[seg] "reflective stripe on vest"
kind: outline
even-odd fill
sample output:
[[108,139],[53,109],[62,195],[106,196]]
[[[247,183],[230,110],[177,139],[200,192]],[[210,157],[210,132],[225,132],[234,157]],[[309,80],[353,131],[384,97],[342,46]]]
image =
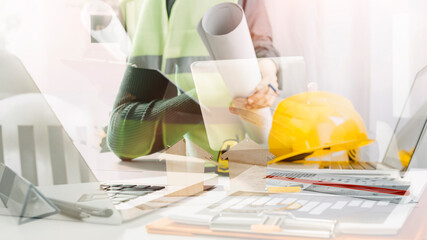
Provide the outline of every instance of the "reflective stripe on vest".
[[[191,73],[191,63],[198,61],[207,61],[211,59],[210,56],[195,56],[197,57],[189,56],[185,56],[187,57],[170,58],[166,60],[164,72],[166,74],[189,73]],[[134,64],[139,68],[143,64],[145,68],[154,69],[159,69],[162,63],[162,56],[142,55],[144,56],[134,56],[129,59],[129,63]]]
[[142,55],[140,56],[134,56],[130,57],[128,61],[129,61],[130,64],[135,64],[136,67],[139,67],[144,66],[144,68],[153,69],[160,69],[160,67],[162,63],[162,56],[160,55]]
[[191,68],[190,68],[192,63],[198,61],[206,61],[211,59],[210,56],[185,56],[187,57],[170,58],[166,59],[165,69],[164,70],[165,74],[187,73],[191,73]]

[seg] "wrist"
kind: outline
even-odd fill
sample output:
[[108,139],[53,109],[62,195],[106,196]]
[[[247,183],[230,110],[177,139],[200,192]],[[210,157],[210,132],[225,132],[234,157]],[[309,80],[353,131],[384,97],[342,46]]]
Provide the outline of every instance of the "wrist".
[[277,76],[277,68],[275,62],[270,59],[260,59],[258,62],[260,69],[260,71],[263,77],[272,76]]

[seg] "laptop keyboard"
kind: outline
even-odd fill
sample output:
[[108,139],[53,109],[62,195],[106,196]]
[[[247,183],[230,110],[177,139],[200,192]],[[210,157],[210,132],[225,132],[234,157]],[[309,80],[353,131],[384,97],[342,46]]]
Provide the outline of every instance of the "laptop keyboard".
[[[335,169],[350,170],[354,169],[359,170],[374,170],[378,167],[376,162],[371,162],[351,161],[322,161],[320,162],[315,162],[319,164],[319,169]],[[307,164],[307,163],[308,162],[304,163]]]
[[139,197],[161,190],[165,188],[164,186],[144,185],[119,184],[101,184],[100,186],[101,190],[106,191],[108,196],[112,199],[112,203],[115,205],[132,200]]

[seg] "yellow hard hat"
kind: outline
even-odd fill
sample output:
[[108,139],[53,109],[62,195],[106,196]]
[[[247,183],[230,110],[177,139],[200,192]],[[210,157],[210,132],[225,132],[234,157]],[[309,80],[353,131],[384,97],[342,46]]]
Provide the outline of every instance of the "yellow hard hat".
[[362,119],[349,100],[342,96],[327,92],[315,91],[317,92],[306,92],[289,97],[283,100],[278,106],[274,114],[272,126],[268,139],[269,151],[277,157],[268,164],[284,160],[298,160],[303,159],[308,156],[318,156],[333,151],[351,150],[368,144],[373,142],[373,140],[368,139],[367,132]]

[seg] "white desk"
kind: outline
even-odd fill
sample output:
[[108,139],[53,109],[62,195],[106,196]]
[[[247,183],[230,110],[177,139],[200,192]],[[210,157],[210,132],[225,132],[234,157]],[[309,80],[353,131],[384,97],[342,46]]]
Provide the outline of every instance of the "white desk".
[[[115,239],[168,239],[219,239],[216,237],[203,237],[199,236],[193,238],[167,235],[149,234],[146,233],[145,225],[163,217],[173,212],[180,211],[194,211],[196,207],[201,208],[210,204],[225,195],[223,191],[218,190],[216,191],[207,192],[200,196],[196,197],[192,197],[181,202],[175,207],[160,210],[130,222],[119,225],[103,225],[64,221],[45,220],[43,219],[21,225],[17,224],[18,218],[12,217],[0,216],[0,233],[1,239],[18,239],[27,240],[32,239],[55,240],[62,239],[66,240],[83,239],[100,239],[104,240]],[[415,181],[427,182],[427,170],[412,170],[406,178]],[[226,179],[221,177],[218,184],[226,184]]]
[[[202,209],[215,201],[214,197],[220,198],[224,196],[224,191],[207,192],[206,196],[191,197],[179,202],[179,207],[170,207],[159,210],[132,221],[118,225],[105,225],[88,223],[73,221],[62,221],[42,219],[33,221],[19,226],[17,217],[0,216],[0,239],[20,239],[24,240],[33,239],[54,240],[97,239],[107,240],[126,239],[189,239],[185,237],[165,235],[147,234],[146,232],[145,225],[164,217],[173,211],[183,211],[194,210],[195,205]],[[132,162],[123,162],[111,153],[104,153],[99,156],[99,153],[83,152],[87,162],[99,181],[109,181],[142,178],[152,179],[166,175],[165,170],[165,161],[151,160],[153,157],[148,156]],[[228,178],[221,177],[221,184],[228,184]],[[210,198],[210,200],[201,200],[204,198]],[[223,189],[221,186],[217,189]]]
[[[49,220],[43,219],[20,225],[17,224],[18,218],[14,217],[0,216],[0,233],[1,239],[17,239],[28,240],[32,239],[55,240],[59,239],[64,240],[86,239],[90,240],[99,239],[105,240],[138,239],[188,239],[188,237],[173,236],[167,235],[147,234],[144,226],[173,212],[194,211],[196,207],[201,209],[215,201],[215,198],[220,198],[225,195],[223,191],[212,191],[201,196],[195,197],[191,197],[180,202],[177,207],[173,207],[162,209],[140,218],[120,225],[104,225],[78,222]],[[199,237],[205,239],[216,239],[209,237]]]

